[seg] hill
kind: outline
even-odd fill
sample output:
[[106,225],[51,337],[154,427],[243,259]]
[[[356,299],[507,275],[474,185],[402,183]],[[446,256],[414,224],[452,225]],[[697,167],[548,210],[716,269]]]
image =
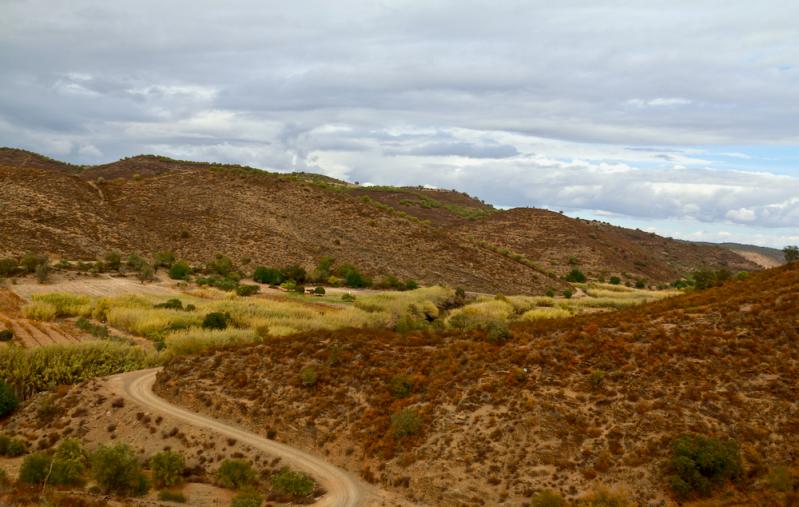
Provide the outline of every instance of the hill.
[[712,243],[700,242],[699,244],[706,246],[719,246],[728,249],[750,261],[764,268],[773,268],[784,264],[785,260],[783,251],[779,249],[738,243]]
[[641,278],[652,284],[668,283],[702,267],[748,270],[759,267],[724,248],[696,245],[598,223],[590,223],[541,210],[521,209],[502,211],[460,192],[410,187],[362,187],[319,175],[270,173],[247,167],[173,160],[157,156],[137,156],[98,166],[71,166],[20,150],[0,149],[0,234],[6,240],[0,244],[0,256],[39,252],[58,258],[88,259],[112,250],[150,254],[160,250],[172,250],[189,261],[204,262],[221,252],[237,260],[250,259],[253,263],[282,266],[298,262],[310,270],[323,255],[354,264],[372,276],[392,275],[426,284],[443,283],[479,292],[537,293],[568,288],[558,277],[576,266],[598,277],[613,273],[632,283]]
[[[489,343],[482,333],[397,334],[360,330],[309,334],[172,361],[159,376],[157,391],[172,401],[219,418],[234,421],[320,455],[410,499],[436,505],[524,504],[546,487],[570,499],[579,498],[603,484],[621,487],[643,504],[661,503],[671,496],[666,478],[672,440],[683,434],[694,433],[735,441],[744,467],[734,489],[716,488],[729,505],[788,505],[791,500],[766,478],[778,465],[796,471],[799,428],[795,394],[799,388],[799,320],[799,263],[751,275],[748,280],[611,313],[520,325],[506,342]],[[304,382],[302,371],[314,371],[314,383]]]

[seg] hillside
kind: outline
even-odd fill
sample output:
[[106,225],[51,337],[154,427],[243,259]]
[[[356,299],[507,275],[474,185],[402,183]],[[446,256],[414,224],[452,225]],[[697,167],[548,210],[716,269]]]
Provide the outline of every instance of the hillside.
[[628,282],[668,283],[702,267],[751,270],[759,267],[726,249],[682,242],[599,223],[590,223],[541,210],[525,209],[499,211],[473,197],[458,192],[410,187],[361,187],[318,175],[302,173],[279,175],[246,167],[171,160],[156,156],[137,156],[98,166],[72,166],[20,150],[0,149],[0,236],[0,256],[42,251],[55,258],[90,259],[111,250],[149,254],[168,248],[189,261],[202,262],[219,253],[261,264],[282,266],[298,262],[310,270],[323,255],[352,263],[372,276],[393,275],[427,284],[443,283],[479,292],[537,293],[568,288],[564,282],[556,278],[576,266],[596,276],[619,275]]
[[[620,487],[642,504],[659,504],[671,496],[665,478],[671,441],[683,433],[697,433],[736,441],[744,469],[734,488],[723,489],[726,505],[788,505],[791,501],[765,478],[778,464],[796,472],[799,443],[799,413],[794,399],[799,386],[799,297],[799,263],[752,275],[748,280],[729,282],[725,286],[608,314],[532,323],[514,328],[512,338],[501,344],[488,343],[481,333],[410,334],[364,331],[318,333],[171,361],[160,376],[156,391],[174,402],[222,419],[235,421],[263,434],[274,433],[277,439],[317,453],[415,501],[441,506],[498,504],[521,505],[545,487],[571,499],[578,498],[604,484]],[[408,433],[398,433],[397,416],[405,408],[417,416]],[[311,368],[319,377],[312,385],[304,381],[301,372]]]
[[751,245],[736,243],[703,243],[698,243],[705,246],[719,246],[730,250],[752,262],[759,265],[764,268],[770,268],[779,266],[785,263],[784,253],[780,249]]

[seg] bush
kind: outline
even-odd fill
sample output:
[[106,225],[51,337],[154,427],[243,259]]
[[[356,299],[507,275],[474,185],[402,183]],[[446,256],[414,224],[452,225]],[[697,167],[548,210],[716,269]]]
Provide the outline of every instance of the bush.
[[215,273],[225,278],[235,270],[233,263],[231,259],[221,254],[216,254],[214,259],[206,264],[206,271],[210,273]]
[[178,280],[186,280],[191,273],[191,269],[187,262],[181,260],[173,263],[169,270],[169,274],[170,278]]
[[248,488],[237,493],[231,502],[231,507],[260,507],[264,500],[263,496],[256,491]]
[[138,272],[137,277],[142,284],[146,282],[154,280],[155,276],[155,272],[153,267],[146,263]]
[[0,418],[12,413],[18,407],[18,400],[14,392],[10,386],[1,380],[0,381]]
[[147,263],[141,256],[135,253],[133,253],[128,256],[126,263],[126,266],[130,269],[138,272],[142,270]]
[[284,281],[282,273],[277,269],[260,266],[254,270],[253,279],[258,282],[273,285],[278,285]]
[[169,269],[176,260],[175,254],[171,251],[159,251],[154,255],[153,262],[153,266],[157,268],[161,267]]
[[104,259],[105,264],[108,269],[114,271],[118,271],[121,266],[121,257],[119,253],[113,252],[109,252],[105,254]]
[[611,276],[609,280],[609,283],[613,285],[618,285],[622,282],[621,281],[620,277],[616,276]]
[[586,281],[586,277],[584,273],[582,273],[579,269],[575,268],[565,277],[566,281],[577,283],[583,283]]
[[205,315],[202,324],[202,328],[207,329],[220,329],[218,330],[226,329],[228,325],[229,317],[227,314],[219,312],[212,312]]
[[27,446],[26,442],[20,439],[16,438],[12,438],[7,440],[5,447],[5,452],[0,454],[9,457],[18,457],[24,455],[27,451]]
[[414,280],[410,279],[405,282],[404,290],[414,290],[418,288],[419,286],[417,282]]
[[53,462],[52,471],[48,483],[55,485],[77,485],[82,484],[84,474],[86,470],[86,456],[79,442],[73,439],[68,439],[61,442],[56,451],[53,457]]
[[325,288],[321,286],[314,287],[313,294],[318,295],[324,295],[326,294],[326,290]]
[[19,263],[20,266],[26,273],[31,274],[36,272],[36,268],[41,265],[46,265],[50,262],[46,256],[32,254],[28,254],[23,256]]
[[318,374],[314,367],[307,367],[302,369],[300,373],[300,378],[303,385],[307,387],[311,387],[317,384],[318,378]]
[[672,442],[672,455],[670,463],[671,474],[667,478],[670,487],[680,499],[686,499],[694,495],[703,496],[708,496],[715,487],[739,476],[741,472],[741,464],[737,444],[732,441],[727,441],[699,435],[683,435]]
[[118,444],[113,446],[100,446],[91,456],[91,466],[92,476],[101,490],[107,493],[113,493],[123,495],[140,495],[145,493],[149,487],[140,465],[133,450],[125,444]]
[[342,296],[341,300],[344,302],[353,302],[356,300],[356,296],[350,293],[346,293]]
[[179,310],[184,310],[183,305],[180,299],[175,298],[171,298],[164,302],[153,305],[153,308],[159,308]]
[[303,284],[306,280],[307,275],[305,270],[300,266],[295,264],[284,268],[280,271],[284,280],[291,280],[299,284]]
[[5,330],[0,330],[0,342],[7,342],[12,340],[14,335],[12,331],[8,329],[3,329]]
[[603,487],[587,496],[580,504],[581,505],[585,504],[588,507],[626,507],[631,504],[627,497],[623,492],[611,491]]
[[161,490],[158,494],[158,499],[162,501],[172,502],[179,503],[186,503],[186,499],[185,495],[181,492],[177,491],[165,490]]
[[499,320],[491,320],[485,325],[486,338],[488,342],[493,343],[503,342],[511,338],[511,333],[506,323]]
[[310,495],[315,490],[315,483],[310,477],[300,472],[293,471],[287,468],[283,468],[278,473],[273,476],[271,481],[273,491],[283,495],[299,498]]
[[389,389],[394,397],[399,398],[404,398],[410,395],[412,391],[413,385],[412,379],[408,375],[402,374],[396,374],[390,380],[389,385]]
[[6,277],[14,275],[17,271],[18,267],[17,261],[12,258],[4,258],[0,260],[0,277]]
[[45,264],[40,264],[36,266],[35,271],[35,275],[38,283],[43,284],[47,282],[49,278],[50,269],[48,264],[44,263]]
[[35,485],[43,484],[49,474],[52,460],[50,456],[43,452],[38,452],[26,456],[21,466],[19,473],[19,481],[26,484]]
[[643,289],[646,288],[646,283],[644,280],[640,279],[637,279],[635,283],[635,288],[639,289]]
[[799,261],[799,246],[786,246],[783,250],[783,252],[786,263],[790,263],[794,262]]
[[221,485],[228,488],[239,488],[250,485],[254,482],[256,476],[255,472],[249,463],[241,459],[226,459],[221,464],[217,472],[218,479]]
[[571,298],[573,294],[572,291],[568,290],[564,290],[562,293],[563,297],[567,299],[569,299]]
[[258,293],[260,291],[260,287],[257,285],[243,284],[236,287],[236,295],[244,297],[251,296]]
[[391,430],[393,435],[398,438],[415,435],[421,430],[421,421],[417,413],[410,409],[406,408],[392,414],[391,419]]
[[532,497],[531,502],[531,507],[565,507],[566,503],[564,499],[558,494],[550,490],[546,489],[541,491]]
[[174,486],[180,482],[185,466],[185,462],[184,458],[181,454],[170,451],[163,451],[152,456],[150,460],[150,466],[154,483],[158,488]]

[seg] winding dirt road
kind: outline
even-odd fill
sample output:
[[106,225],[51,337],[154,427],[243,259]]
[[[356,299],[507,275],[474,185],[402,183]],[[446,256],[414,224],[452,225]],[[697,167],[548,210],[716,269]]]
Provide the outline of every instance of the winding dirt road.
[[110,379],[132,400],[142,406],[195,426],[209,429],[227,437],[231,437],[273,456],[279,457],[291,467],[310,474],[328,492],[313,505],[317,507],[357,507],[365,505],[365,493],[362,486],[345,471],[314,456],[304,452],[202,415],[197,414],[171,404],[154,394],[152,388],[159,368],[116,375]]

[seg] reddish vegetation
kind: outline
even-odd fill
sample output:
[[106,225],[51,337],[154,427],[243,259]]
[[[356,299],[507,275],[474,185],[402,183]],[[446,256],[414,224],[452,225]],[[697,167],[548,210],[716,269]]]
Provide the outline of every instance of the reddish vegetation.
[[[730,282],[723,287],[612,313],[555,321],[542,321],[515,328],[510,342],[490,345],[478,334],[394,334],[378,331],[350,331],[308,334],[251,347],[219,351],[210,356],[175,359],[162,374],[157,390],[170,399],[222,418],[238,420],[260,432],[275,431],[280,440],[329,454],[333,461],[362,472],[365,477],[437,505],[492,504],[501,499],[521,501],[546,486],[575,498],[599,483],[622,484],[640,500],[657,500],[668,495],[662,471],[672,438],[686,431],[731,438],[740,443],[745,472],[733,495],[745,503],[764,498],[780,498],[762,480],[771,465],[798,466],[799,412],[794,398],[799,390],[799,264],[755,274],[749,280]],[[390,431],[390,415],[405,406],[418,411],[423,422],[420,435],[399,440]],[[391,380],[403,374],[413,385],[407,398],[392,397]],[[313,386],[302,385],[301,370],[314,367],[320,380]]]

